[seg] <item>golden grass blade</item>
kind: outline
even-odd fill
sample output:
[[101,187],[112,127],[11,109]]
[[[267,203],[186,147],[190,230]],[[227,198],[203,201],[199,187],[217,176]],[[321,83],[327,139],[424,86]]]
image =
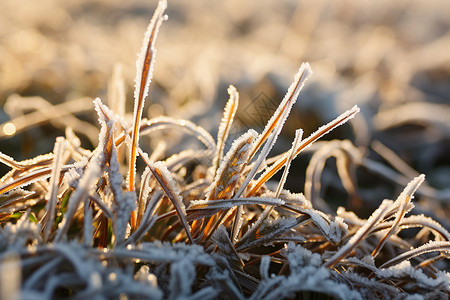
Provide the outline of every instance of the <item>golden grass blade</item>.
[[[12,190],[16,188],[26,186],[31,184],[39,180],[47,179],[47,178],[51,176],[52,169],[50,167],[46,167],[38,170],[33,171],[23,176],[6,183],[0,187],[0,194],[2,194]],[[69,168],[69,166],[62,167],[62,171],[67,171]]]
[[[359,112],[359,108],[355,106],[349,110],[342,114],[334,120],[327,124],[321,127],[315,132],[301,142],[295,152],[294,158],[301,152],[315,141],[320,138],[324,135],[338,126],[342,125],[355,116],[355,114]],[[266,182],[282,168],[285,164],[289,156],[289,153],[285,153],[282,157],[264,172],[257,181],[247,196],[254,195],[258,192],[262,185]]]
[[[309,63],[303,63],[295,77],[294,81],[289,88],[286,95],[271,118],[268,122],[263,132],[257,138],[253,144],[247,162],[251,161],[251,160],[264,142],[267,141],[256,161],[253,165],[235,196],[236,197],[240,197],[249,184],[253,179],[261,165],[265,160],[276,141],[277,138],[289,114],[291,109],[306,81],[312,73]],[[242,220],[243,208],[238,206],[237,210],[231,231],[232,240],[236,242],[242,226]]]
[[302,64],[299,70],[295,76],[294,82],[290,86],[284,98],[273,115],[268,122],[264,130],[258,137],[253,146],[249,156],[249,161],[251,160],[267,138],[280,121],[284,123],[285,120],[282,120],[282,116],[285,112],[285,118],[288,116],[290,111],[305,83],[312,73],[312,70],[308,62]]
[[415,191],[419,188],[420,184],[425,180],[425,176],[422,174],[411,181],[406,187],[395,202],[397,202],[393,204],[399,206],[395,219],[392,225],[388,231],[379,242],[375,249],[373,251],[371,255],[375,258],[379,253],[389,237],[397,233],[399,224],[403,218],[406,213],[406,209],[412,198]]
[[218,133],[216,150],[213,161],[212,166],[215,174],[219,164],[223,157],[224,146],[229,134],[239,103],[239,94],[234,86],[230,85],[228,89],[229,96],[230,96],[225,107],[222,119],[220,124]]
[[23,169],[24,167],[18,162],[14,160],[14,159],[7,155],[0,152],[0,162],[1,162],[6,165],[14,169]]
[[154,47],[156,40],[158,31],[162,23],[165,18],[164,14],[167,4],[165,0],[160,0],[150,23],[147,29],[139,57],[136,64],[137,70],[135,90],[134,96],[135,100],[134,111],[133,130],[132,132],[129,169],[128,176],[128,191],[134,191],[135,187],[135,179],[136,148],[138,145],[139,131],[142,113],[146,96],[147,96],[150,82],[152,78],[154,59],[156,52]]
[[20,189],[16,189],[5,195],[0,195],[0,214],[16,212],[16,211],[21,210],[30,205],[32,205],[38,202],[39,198],[33,200],[36,196],[36,192],[32,192]]
[[365,238],[370,232],[372,228],[382,221],[384,217],[388,211],[393,201],[387,201],[385,200],[375,212],[371,216],[363,226],[358,229],[358,230],[347,243],[336,252],[328,261],[323,264],[323,267],[332,269],[331,268],[344,258]]

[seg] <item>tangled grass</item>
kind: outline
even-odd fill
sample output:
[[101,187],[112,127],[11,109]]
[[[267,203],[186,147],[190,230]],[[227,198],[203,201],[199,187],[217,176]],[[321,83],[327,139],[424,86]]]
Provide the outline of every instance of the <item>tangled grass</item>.
[[[228,90],[230,97],[225,107],[216,140],[201,127],[189,121],[164,116],[148,120],[141,117],[152,77],[157,33],[165,17],[166,1],[160,1],[146,33],[137,65],[133,121],[128,123],[121,109],[125,100],[120,75],[110,82],[109,107],[97,98],[94,103],[101,127],[97,148],[91,151],[81,147],[80,141],[68,124],[65,137],[58,137],[52,153],[19,162],[0,152],[0,161],[12,169],[0,180],[0,285],[1,299],[117,298],[168,299],[271,299],[327,296],[341,299],[398,298],[447,298],[450,292],[450,275],[446,271],[450,249],[450,232],[429,217],[411,214],[414,194],[426,178],[421,174],[410,181],[396,200],[384,200],[366,221],[341,207],[335,213],[320,197],[322,171],[326,160],[335,156],[339,177],[353,204],[357,207],[355,168],[361,166],[381,172],[385,170],[364,157],[364,153],[347,141],[318,142],[308,149],[314,152],[306,174],[305,193],[292,193],[284,188],[291,163],[298,155],[324,135],[353,118],[360,110],[355,106],[304,139],[301,128],[297,131],[290,150],[274,157],[268,157],[294,104],[312,71],[308,63],[302,64],[285,96],[261,133],[251,129],[233,141],[225,154],[225,147],[239,104],[239,94],[232,85]],[[204,150],[187,149],[168,155],[163,142],[150,154],[139,146],[139,136],[166,129],[181,130],[200,142]],[[80,106],[66,104],[60,116],[69,115]],[[137,159],[142,159],[146,167],[138,181]],[[279,182],[269,181],[283,169]],[[404,229],[419,228],[404,234]]]

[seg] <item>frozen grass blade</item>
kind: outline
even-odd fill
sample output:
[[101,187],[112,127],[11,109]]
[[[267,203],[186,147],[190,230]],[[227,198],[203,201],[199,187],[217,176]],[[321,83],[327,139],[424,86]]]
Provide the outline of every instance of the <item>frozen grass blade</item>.
[[306,62],[301,65],[298,72],[295,76],[294,82],[290,86],[284,98],[273,115],[268,122],[262,133],[258,137],[253,146],[249,156],[249,160],[251,160],[267,138],[268,138],[270,134],[281,121],[281,126],[283,125],[293,105],[296,101],[300,92],[304,86],[307,79],[311,76],[312,72],[310,65]]
[[425,253],[434,252],[440,252],[445,255],[449,256],[450,252],[450,242],[446,241],[431,241],[426,244],[414,249],[408,251],[399,255],[380,266],[380,269],[385,268],[396,265],[400,263],[411,259],[417,256]]
[[194,244],[194,240],[191,234],[190,227],[186,220],[186,213],[184,204],[180,195],[179,189],[176,183],[173,178],[171,178],[170,172],[165,165],[161,162],[156,162],[154,163],[149,160],[147,154],[141,151],[140,154],[155,178],[156,179],[175,208],[177,213],[188,237],[190,242]]
[[[31,184],[37,181],[46,179],[50,177],[52,172],[52,170],[49,166],[45,168],[39,169],[26,174],[21,177],[18,178],[6,183],[0,187],[0,194],[2,194],[12,190],[16,188],[23,187]],[[71,166],[64,166],[61,171],[63,172],[67,171],[70,167]]]
[[363,226],[353,235],[351,239],[332,256],[328,261],[323,264],[323,267],[331,269],[335,265],[349,254],[365,237],[369,234],[371,229],[379,223],[384,217],[388,211],[392,203],[391,201],[387,201],[385,200],[375,212],[371,216]]
[[[410,228],[417,227],[428,228],[433,231],[435,235],[439,235],[446,240],[450,242],[450,233],[441,225],[432,219],[423,215],[415,215],[413,216],[405,217],[399,222],[398,227],[401,228]],[[391,228],[394,224],[395,221],[386,221],[381,223],[374,227],[372,232],[375,232]]]
[[159,1],[152,19],[147,29],[139,57],[136,63],[137,73],[135,83],[135,91],[134,95],[135,99],[134,112],[133,127],[131,143],[130,159],[128,177],[128,191],[134,191],[135,179],[135,166],[137,153],[136,148],[138,145],[139,131],[143,107],[148,93],[149,87],[153,74],[154,56],[155,58],[156,50],[154,47],[156,40],[158,31],[162,23],[165,18],[164,14],[167,4],[165,0]]
[[394,204],[399,206],[395,219],[391,227],[386,234],[385,234],[371,254],[375,258],[377,256],[389,237],[397,233],[399,224],[403,218],[406,213],[406,209],[409,203],[413,197],[414,192],[418,189],[420,185],[426,177],[422,174],[411,181],[397,199]]
[[[309,63],[303,63],[295,77],[294,81],[289,88],[284,98],[273,115],[268,122],[263,132],[258,136],[253,145],[248,159],[248,163],[252,159],[263,143],[267,140],[267,141],[252,168],[248,173],[244,181],[238,191],[235,197],[239,197],[244,191],[253,179],[261,165],[268,155],[276,141],[286,120],[306,81],[312,73]],[[233,241],[236,241],[242,226],[242,207],[238,207],[231,232]]]
[[[301,142],[295,152],[294,158],[302,151],[309,146],[315,141],[330,131],[339,126],[342,125],[355,116],[355,114],[359,112],[359,108],[355,105],[353,108],[342,114],[334,120],[327,124],[321,127],[315,132]],[[247,196],[254,195],[258,192],[262,185],[266,182],[282,168],[285,164],[289,156],[289,153],[285,153],[283,156],[270,167],[260,176],[255,184]]]
[[215,174],[219,164],[223,157],[224,146],[229,134],[239,103],[239,94],[234,86],[230,85],[228,89],[229,96],[229,100],[227,102],[219,128],[217,140],[217,144],[215,153],[212,165]]

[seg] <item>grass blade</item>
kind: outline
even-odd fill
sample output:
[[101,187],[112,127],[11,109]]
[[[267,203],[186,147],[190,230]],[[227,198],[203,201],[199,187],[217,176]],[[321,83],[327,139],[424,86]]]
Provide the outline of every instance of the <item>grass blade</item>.
[[167,4],[165,0],[158,1],[158,6],[149,25],[145,34],[143,45],[136,64],[137,70],[134,98],[135,96],[134,114],[132,136],[128,177],[128,191],[134,191],[135,187],[135,167],[137,151],[140,123],[145,100],[148,93],[149,86],[152,76],[154,61],[156,50],[154,47],[158,31],[164,19],[165,19],[164,14]]

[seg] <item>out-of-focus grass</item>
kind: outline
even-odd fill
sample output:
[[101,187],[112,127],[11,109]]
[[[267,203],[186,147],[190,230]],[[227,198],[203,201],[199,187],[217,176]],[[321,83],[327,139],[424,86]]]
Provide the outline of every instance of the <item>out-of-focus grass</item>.
[[[170,1],[168,11],[170,21],[163,27],[159,41],[154,83],[145,108],[148,117],[165,113],[195,121],[209,130],[216,130],[216,122],[226,99],[226,87],[232,82],[241,93],[241,107],[248,109],[238,113],[238,123],[245,127],[263,127],[257,119],[249,117],[254,113],[252,104],[263,97],[276,104],[282,97],[292,74],[301,61],[309,61],[316,73],[288,121],[284,135],[292,134],[294,129],[301,127],[308,133],[355,103],[361,107],[364,116],[352,122],[353,131],[345,127],[328,138],[352,138],[356,144],[371,151],[370,144],[374,138],[379,139],[415,169],[426,174],[430,182],[440,189],[447,188],[450,176],[450,162],[448,158],[450,123],[448,119],[450,83],[450,4],[446,0],[418,1],[264,1],[255,2],[227,1]],[[0,2],[0,101],[2,105],[13,92],[23,96],[40,96],[54,104],[85,97],[105,97],[107,81],[115,63],[122,63],[129,102],[127,111],[131,112],[135,60],[143,29],[156,4],[145,1],[58,1],[52,0],[19,2],[7,0]],[[53,122],[10,139],[3,135],[1,151],[20,159],[52,150],[57,124]],[[25,104],[23,108],[7,105],[9,116],[17,116],[31,107]],[[282,151],[288,148],[292,135],[279,142]],[[93,113],[83,113],[84,120],[94,120]],[[399,116],[405,118],[402,123],[388,123]],[[291,180],[288,184],[291,189],[302,190]],[[7,117],[2,111],[0,122],[6,121]],[[370,157],[384,161],[373,152]],[[85,133],[81,125],[75,131]]]

